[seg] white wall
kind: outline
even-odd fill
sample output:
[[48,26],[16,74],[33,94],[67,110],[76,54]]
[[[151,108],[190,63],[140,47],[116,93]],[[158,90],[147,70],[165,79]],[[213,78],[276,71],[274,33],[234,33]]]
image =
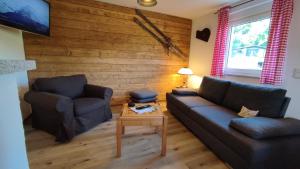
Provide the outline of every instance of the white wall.
[[[217,26],[217,15],[213,14],[210,14],[193,20],[192,26],[191,41],[190,53],[189,62],[189,67],[193,70],[194,74],[201,76],[210,74],[210,66],[212,62],[213,50],[216,36]],[[202,30],[205,28],[209,28],[211,31],[211,36],[208,42],[205,42],[196,38],[196,31],[198,30]]]
[[288,91],[288,95],[291,96],[292,100],[288,110],[288,116],[300,118],[300,88],[299,90],[300,84],[300,79],[297,79],[293,77],[294,70],[296,69],[300,69],[300,32],[299,34],[300,26],[300,1],[296,0],[295,3],[294,13],[290,32],[288,42],[288,47],[286,67],[285,78],[285,87]]
[[19,104],[19,100],[17,84],[16,77],[14,74],[9,74],[5,75],[0,75],[0,111],[1,116],[0,121],[0,132],[1,136],[0,145],[0,169],[29,169],[28,164],[25,142],[24,131],[22,123],[22,118]]
[[[203,16],[193,20],[190,55],[189,62],[189,67],[193,70],[196,75],[200,76],[209,75],[210,73],[211,66],[216,33],[218,16],[215,14],[208,14],[210,15]],[[300,1],[295,1],[294,15],[289,36],[288,53],[285,76],[286,81],[283,87],[288,90],[288,96],[292,97],[292,101],[287,112],[287,116],[299,118],[300,120],[300,90],[297,88],[300,87],[300,79],[293,78],[293,75],[295,68],[300,69],[300,49],[299,45],[300,41],[300,33],[297,31],[300,30]],[[201,30],[206,27],[211,29],[212,34],[209,42],[206,42],[196,39],[195,36],[197,30]],[[248,83],[259,83],[259,78],[253,78],[233,76],[225,76],[225,80],[226,79]],[[261,6],[254,8],[260,11],[262,6]],[[263,8],[270,8],[270,5],[265,4],[267,5]],[[189,84],[195,86],[199,86],[199,84]],[[265,0],[258,0],[258,2],[262,2]],[[237,11],[241,9],[235,9]]]
[[[18,30],[1,26],[0,27],[0,59],[11,60],[25,60],[25,55],[23,43],[22,32]],[[23,118],[26,118],[30,113],[30,106],[23,100],[23,96],[24,94],[28,89],[28,81],[27,72],[22,72],[18,73],[15,73],[19,90],[20,102]]]
[[[0,75],[0,112],[1,116],[0,121],[0,132],[1,136],[0,145],[0,169],[28,169],[28,163],[26,151],[24,132],[21,109],[20,108],[20,103],[25,116],[30,112],[29,105],[23,102],[23,93],[28,90],[28,83],[27,72],[22,72],[18,73],[4,75]],[[4,27],[0,27],[0,59],[9,60],[25,60],[25,57],[23,44],[23,40],[21,31],[9,28]]]

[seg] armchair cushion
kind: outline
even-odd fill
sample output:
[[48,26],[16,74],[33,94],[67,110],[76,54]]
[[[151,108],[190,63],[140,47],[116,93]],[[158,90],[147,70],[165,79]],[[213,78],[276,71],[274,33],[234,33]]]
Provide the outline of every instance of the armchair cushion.
[[107,101],[109,100],[109,102],[113,94],[113,90],[111,88],[99,86],[87,84],[88,85],[85,85],[84,89],[85,97],[90,97],[101,98]]
[[96,98],[79,98],[74,100],[75,115],[78,116],[79,116],[83,114],[88,113],[92,111],[100,108],[103,107],[106,103],[104,99]]
[[83,90],[84,92],[84,87],[87,82],[85,75],[75,75],[71,76],[62,76],[50,78],[39,78],[34,82],[33,86],[32,86],[35,91],[47,92],[65,96],[69,97],[73,99],[82,96]]
[[261,117],[254,117],[252,118],[236,118],[231,120],[230,125],[233,128],[252,138],[257,139],[265,139],[274,137],[287,136],[300,135],[300,120],[298,120],[290,118],[280,119],[276,119]]

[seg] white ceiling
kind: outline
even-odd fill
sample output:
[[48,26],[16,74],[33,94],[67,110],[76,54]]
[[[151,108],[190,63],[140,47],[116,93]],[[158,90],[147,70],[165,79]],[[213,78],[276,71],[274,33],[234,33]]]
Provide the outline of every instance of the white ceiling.
[[142,7],[137,4],[137,0],[97,0],[100,1],[118,5],[129,7],[142,9],[171,15],[176,16],[193,19],[217,10],[219,7],[239,1],[240,0],[157,0],[158,4],[154,7]]

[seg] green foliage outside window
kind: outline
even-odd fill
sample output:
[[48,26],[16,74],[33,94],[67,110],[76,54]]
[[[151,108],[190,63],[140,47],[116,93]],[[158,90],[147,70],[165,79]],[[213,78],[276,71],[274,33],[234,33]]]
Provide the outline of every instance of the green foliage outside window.
[[[260,20],[240,25],[234,26],[231,29],[230,50],[228,60],[228,68],[251,69],[256,69],[258,70],[262,68],[264,58],[268,41],[270,19],[263,19],[265,20]],[[248,65],[244,66],[246,62]]]

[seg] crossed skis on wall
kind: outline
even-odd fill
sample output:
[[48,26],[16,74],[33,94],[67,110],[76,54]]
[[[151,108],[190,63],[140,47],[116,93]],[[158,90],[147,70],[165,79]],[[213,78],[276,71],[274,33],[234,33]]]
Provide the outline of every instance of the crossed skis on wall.
[[[167,36],[156,26],[138,9],[135,9],[136,14],[143,20],[147,23],[145,25],[141,20],[136,17],[132,20],[144,30],[147,32],[153,37],[160,43],[161,43],[168,53],[171,52],[178,56],[186,58],[188,56],[178,47],[172,42],[171,38],[170,38]],[[147,24],[156,31],[153,31],[146,26],[146,25]]]

